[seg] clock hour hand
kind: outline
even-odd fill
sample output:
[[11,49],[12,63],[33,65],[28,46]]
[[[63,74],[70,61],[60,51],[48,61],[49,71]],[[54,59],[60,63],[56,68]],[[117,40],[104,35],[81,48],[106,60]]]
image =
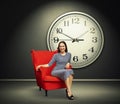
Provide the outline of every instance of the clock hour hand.
[[72,42],[75,42],[84,41],[84,39],[79,39],[75,38],[75,40],[74,38]]

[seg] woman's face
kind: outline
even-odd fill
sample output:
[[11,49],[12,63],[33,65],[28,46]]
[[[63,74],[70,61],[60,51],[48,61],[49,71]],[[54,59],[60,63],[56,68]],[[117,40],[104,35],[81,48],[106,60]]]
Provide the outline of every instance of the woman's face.
[[60,52],[65,52],[65,50],[66,48],[64,43],[60,43],[59,48]]

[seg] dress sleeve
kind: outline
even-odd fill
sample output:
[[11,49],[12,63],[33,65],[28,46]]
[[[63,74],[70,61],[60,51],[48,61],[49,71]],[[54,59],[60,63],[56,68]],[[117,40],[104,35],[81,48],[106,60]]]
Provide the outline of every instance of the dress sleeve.
[[69,58],[68,62],[71,63],[71,53],[69,53]]
[[53,55],[53,56],[49,63],[48,64],[50,67],[56,60],[55,61],[56,56],[57,55]]

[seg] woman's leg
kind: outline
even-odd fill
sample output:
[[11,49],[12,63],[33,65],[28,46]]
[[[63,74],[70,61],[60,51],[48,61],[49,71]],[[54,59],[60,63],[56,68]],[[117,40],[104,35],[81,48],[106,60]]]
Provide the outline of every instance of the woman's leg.
[[70,88],[72,87],[73,75],[71,75],[69,76]]
[[67,87],[68,95],[69,96],[73,95],[72,94],[71,88],[72,84],[73,76],[71,75],[68,77],[67,78],[65,81],[66,87]]

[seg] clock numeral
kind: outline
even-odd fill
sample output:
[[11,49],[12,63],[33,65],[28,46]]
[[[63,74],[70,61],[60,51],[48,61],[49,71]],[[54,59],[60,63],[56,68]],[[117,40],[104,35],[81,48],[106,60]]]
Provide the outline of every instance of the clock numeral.
[[92,41],[93,43],[97,43],[98,40],[97,37],[92,37]]
[[90,29],[90,33],[94,34],[95,32],[95,28],[93,27],[91,28]]
[[67,20],[68,21],[64,21],[64,26],[69,26],[69,21]]
[[78,18],[72,18],[72,24],[79,24],[80,23],[80,19]]
[[74,56],[73,59],[74,62],[77,62],[78,60],[78,56]]
[[94,47],[91,48],[87,51],[91,51],[93,54],[94,50]]
[[54,39],[53,37],[54,43],[58,43],[59,39],[58,37],[54,37]]
[[87,54],[83,54],[83,60],[87,60],[88,58]]
[[58,33],[62,33],[63,32],[62,28],[57,28],[56,31]]

